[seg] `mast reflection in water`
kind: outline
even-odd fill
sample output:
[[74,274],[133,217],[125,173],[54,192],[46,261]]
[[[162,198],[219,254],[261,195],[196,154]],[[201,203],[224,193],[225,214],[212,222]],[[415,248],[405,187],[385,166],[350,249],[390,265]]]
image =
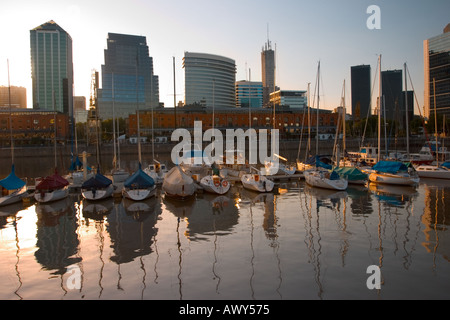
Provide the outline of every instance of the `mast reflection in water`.
[[[3,278],[0,299],[289,299],[450,299],[450,209],[450,187],[439,181],[424,181],[416,188],[388,187],[379,185],[351,186],[345,191],[336,192],[309,187],[303,181],[278,184],[274,193],[260,194],[246,190],[236,183],[226,195],[199,194],[191,201],[179,202],[166,198],[159,192],[156,197],[143,202],[109,199],[98,202],[87,202],[75,193],[65,200],[49,204],[21,204],[0,208],[0,262]],[[382,274],[381,289],[369,290],[365,284],[369,275],[365,272],[370,265],[379,266]],[[81,287],[73,289],[69,283],[75,267],[79,272]]]

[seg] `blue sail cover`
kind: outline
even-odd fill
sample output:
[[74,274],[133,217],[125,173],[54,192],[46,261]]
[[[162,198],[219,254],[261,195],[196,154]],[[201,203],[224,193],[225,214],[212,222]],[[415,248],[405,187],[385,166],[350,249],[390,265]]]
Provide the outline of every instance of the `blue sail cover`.
[[331,165],[324,162],[323,162],[319,156],[316,156],[315,159],[315,165],[316,167],[320,167],[330,170],[332,169],[332,166]]
[[443,163],[442,162],[441,167],[443,167],[449,169],[450,169],[450,161],[447,161]]
[[396,161],[381,161],[371,168],[374,170],[381,172],[394,174],[400,171],[408,171],[407,167],[404,163]]
[[82,188],[84,189],[97,188],[97,189],[104,188],[108,187],[112,182],[112,181],[103,175],[99,173],[98,173],[94,176],[87,180],[82,184]]
[[139,168],[135,173],[125,180],[124,185],[124,187],[128,188],[137,189],[143,189],[153,187],[155,184],[154,180],[141,169]]
[[12,166],[11,173],[4,179],[0,181],[0,185],[4,188],[8,190],[14,190],[22,188],[26,183],[15,175],[15,168],[13,164]]

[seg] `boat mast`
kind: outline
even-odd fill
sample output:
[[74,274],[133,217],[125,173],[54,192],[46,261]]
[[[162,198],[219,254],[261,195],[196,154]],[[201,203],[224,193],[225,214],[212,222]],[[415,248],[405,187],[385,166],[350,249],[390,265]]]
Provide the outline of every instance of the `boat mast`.
[[308,95],[307,99],[308,117],[308,136],[307,151],[305,155],[305,163],[308,158],[311,152],[311,118],[310,111],[311,107],[310,102],[310,83],[308,83]]
[[435,78],[433,78],[433,87],[434,105],[434,111],[435,125],[435,129],[436,151],[436,166],[439,166],[439,154],[438,139],[437,120],[436,100],[435,87]]
[[406,134],[407,152],[407,156],[408,160],[410,158],[409,141],[409,114],[408,97],[407,80],[407,76],[406,63],[404,63],[405,81],[405,100],[406,118]]
[[177,129],[177,123],[176,102],[176,87],[175,70],[175,58],[173,55],[173,72],[174,90],[174,128]]
[[343,131],[343,148],[344,160],[346,159],[345,155],[346,147],[346,110],[345,93],[346,88],[345,84],[345,80],[344,78],[343,99],[343,113],[342,117]]
[[138,147],[138,155],[139,167],[142,163],[141,154],[141,150],[140,131],[140,124],[139,107],[138,88],[138,67],[139,61],[138,57],[138,53],[137,51],[136,60],[136,99],[137,107],[136,105],[137,121],[137,127]]
[[318,90],[317,98],[318,100],[317,110],[316,129],[316,155],[318,155],[319,133],[319,116],[320,98],[320,62],[319,60],[318,65],[317,86]]
[[113,170],[115,171],[117,168],[117,160],[116,141],[116,134],[115,115],[115,101],[114,82],[114,71],[112,74],[112,105],[113,133]]
[[10,77],[9,70],[9,59],[7,59],[8,77],[8,93],[9,105],[10,115],[9,119],[10,133],[10,137],[11,155],[12,165],[14,165],[14,143],[12,125],[12,114],[11,95]]
[[381,94],[382,88],[381,69],[381,55],[380,53],[378,62],[379,64],[379,71],[378,69],[379,75],[379,88],[378,107],[378,147],[377,162],[381,161],[380,160],[381,152]]

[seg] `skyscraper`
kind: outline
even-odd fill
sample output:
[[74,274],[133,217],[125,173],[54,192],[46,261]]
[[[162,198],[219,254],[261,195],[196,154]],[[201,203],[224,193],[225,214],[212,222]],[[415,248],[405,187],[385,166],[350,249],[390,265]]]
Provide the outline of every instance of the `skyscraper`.
[[370,65],[361,65],[357,66],[351,66],[351,94],[352,114],[355,121],[369,117],[371,114],[370,105],[371,107],[371,69]]
[[434,98],[436,98],[436,110],[438,114],[450,114],[450,23],[444,29],[443,33],[437,36],[431,38],[424,41],[424,92],[424,115],[427,117],[434,113]]
[[276,91],[275,84],[276,86],[275,79],[275,67],[276,69],[275,60],[275,51],[272,49],[270,40],[267,40],[267,42],[263,48],[261,54],[262,77],[263,89],[263,105],[267,107],[270,103],[270,93]]
[[32,86],[33,108],[44,110],[55,110],[71,116],[73,115],[73,70],[72,47],[72,39],[68,33],[52,20],[51,20],[31,30],[30,31],[31,71],[32,69]]
[[159,85],[158,76],[153,74],[153,59],[149,55],[149,49],[146,42],[146,37],[140,36],[112,33],[108,33],[107,48],[104,52],[105,63],[101,66],[102,76],[102,88],[98,90],[98,106],[99,117],[102,119],[112,118],[113,112],[115,117],[119,117],[128,118],[129,114],[134,113],[139,109],[153,108],[159,106]]
[[402,118],[405,118],[404,114],[404,110],[402,110],[403,98],[403,91],[402,70],[390,70],[381,72],[382,84],[382,99],[384,99],[384,109],[382,115],[382,117],[386,116],[386,119],[396,121],[400,123]]
[[235,61],[229,58],[217,55],[202,53],[185,52],[183,60],[183,66],[185,70],[185,104],[188,105],[197,103],[206,105],[208,107],[214,106],[219,108],[236,107],[236,94],[235,90],[236,68]]

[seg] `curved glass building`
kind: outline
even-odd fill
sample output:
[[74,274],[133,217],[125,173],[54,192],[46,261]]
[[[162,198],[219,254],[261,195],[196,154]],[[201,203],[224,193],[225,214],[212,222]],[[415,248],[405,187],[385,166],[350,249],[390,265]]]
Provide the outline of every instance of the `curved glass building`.
[[222,56],[202,53],[185,52],[183,60],[183,67],[185,70],[185,105],[199,104],[209,107],[221,108],[226,107],[236,107],[235,89],[236,69],[236,65],[234,60]]

